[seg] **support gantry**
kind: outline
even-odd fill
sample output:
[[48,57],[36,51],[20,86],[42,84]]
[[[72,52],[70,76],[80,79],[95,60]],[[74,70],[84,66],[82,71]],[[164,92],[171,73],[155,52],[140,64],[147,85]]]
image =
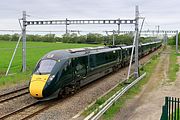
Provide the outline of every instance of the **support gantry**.
[[178,50],[178,29],[176,32],[176,53],[180,52]]
[[26,70],[26,11],[23,11],[23,19],[22,17],[23,22],[22,35],[22,71],[25,72]]
[[[22,52],[23,56],[22,61],[22,70],[23,72],[26,71],[26,27],[30,25],[32,26],[34,25],[38,26],[36,25],[65,25],[66,31],[66,35],[68,32],[68,25],[75,25],[79,24],[77,25],[90,24],[114,24],[118,25],[118,33],[120,33],[120,25],[123,24],[133,24],[137,26],[135,27],[138,27],[138,22],[137,22],[139,18],[139,17],[135,16],[137,17],[134,19],[104,19],[88,20],[81,20],[75,19],[77,20],[71,20],[66,18],[65,20],[32,20],[34,21],[30,20],[26,20],[26,13],[27,12],[23,11],[23,27],[22,34],[23,32],[22,40],[23,38],[22,42],[23,46]],[[139,71],[136,71],[136,74],[138,74],[137,72]],[[138,8],[137,5],[136,8]],[[137,56],[138,53],[136,53]],[[135,62],[138,63],[138,61]],[[138,30],[137,28],[135,29]],[[138,45],[137,43],[137,45],[136,48]],[[140,12],[136,12],[138,13]],[[136,14],[138,15],[140,14]],[[139,51],[135,51],[137,52]],[[137,58],[136,60],[138,60]],[[138,67],[137,65],[136,67]]]
[[134,74],[135,78],[138,78],[139,76],[139,66],[138,53],[139,39],[139,10],[138,6],[136,6],[135,11],[136,11],[135,14],[135,22],[136,20],[135,27],[135,34],[136,32],[135,37],[136,35],[135,39],[136,37],[135,42],[135,65]]
[[[117,31],[119,35],[122,31],[120,31],[120,25],[123,24],[134,24],[135,26],[135,64],[134,75],[136,78],[139,77],[139,63],[138,56],[139,34],[139,18],[140,20],[139,13],[139,8],[140,7],[136,6],[135,11],[135,19],[107,19],[85,20],[71,20],[66,18],[65,20],[30,20],[26,20],[26,13],[27,12],[23,11],[23,16],[22,21],[23,19],[23,24],[22,35],[23,33],[22,40],[22,46],[23,44],[22,51],[22,70],[23,72],[26,71],[26,27],[30,25],[65,25],[66,29],[65,31],[67,35],[68,31],[68,25],[73,25],[94,24],[114,24],[118,25],[118,27]],[[176,31],[176,52],[178,52],[178,31]],[[151,31],[147,30],[149,31],[141,31],[141,33],[146,33],[153,32],[153,33],[157,31]],[[167,33],[167,31],[162,31],[161,32],[158,28],[158,34],[161,33]],[[174,32],[174,31],[168,31],[169,32],[175,33]],[[114,39],[113,41],[113,45],[115,45]],[[114,34],[114,31],[113,32]]]

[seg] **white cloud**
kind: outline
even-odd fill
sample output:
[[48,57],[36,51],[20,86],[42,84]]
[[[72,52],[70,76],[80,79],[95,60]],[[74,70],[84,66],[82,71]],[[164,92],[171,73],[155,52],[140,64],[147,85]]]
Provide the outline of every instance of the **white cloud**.
[[[173,30],[179,29],[180,9],[179,7],[180,1],[176,0],[167,1],[161,0],[88,0],[90,1],[84,0],[7,0],[5,1],[1,1],[0,8],[0,29],[18,29],[19,25],[17,19],[21,17],[23,9],[27,11],[27,15],[28,14],[32,16],[28,19],[63,19],[67,18],[72,19],[98,19],[109,18],[113,19],[122,18],[134,18],[135,10],[135,5],[139,5],[141,15],[146,17],[146,23],[144,28],[149,29],[154,29],[156,25],[160,25],[163,29],[175,29]],[[106,29],[110,30],[118,28],[115,26],[107,26],[109,27],[103,26],[99,27],[93,26],[95,27],[89,26],[72,26],[68,28],[76,29],[76,28],[80,29],[84,29],[88,30],[89,29],[94,30],[101,29],[106,30]],[[50,26],[52,27],[30,27],[30,29],[53,29],[64,30],[64,26],[58,27]],[[122,29],[131,29],[132,31],[132,26],[122,25]]]

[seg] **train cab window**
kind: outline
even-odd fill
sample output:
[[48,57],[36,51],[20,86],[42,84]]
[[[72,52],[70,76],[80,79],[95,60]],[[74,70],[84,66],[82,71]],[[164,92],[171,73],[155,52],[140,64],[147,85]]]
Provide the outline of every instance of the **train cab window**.
[[87,56],[83,56],[83,57],[76,58],[73,60],[73,64],[76,76],[77,75],[85,76],[87,71],[88,57]]
[[56,63],[56,61],[51,59],[47,59],[45,60],[41,60],[37,66],[35,72],[37,74],[46,74],[51,72]]

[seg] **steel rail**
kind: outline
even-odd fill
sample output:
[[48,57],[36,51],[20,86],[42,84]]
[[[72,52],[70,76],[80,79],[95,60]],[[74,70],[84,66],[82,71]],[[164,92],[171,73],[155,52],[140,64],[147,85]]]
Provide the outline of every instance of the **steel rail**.
[[23,108],[20,108],[12,112],[6,114],[0,117],[0,120],[5,119],[13,115],[26,109],[31,107],[40,103],[40,101],[36,101],[36,102],[30,104],[22,107]]
[[[48,101],[46,103],[48,104],[44,104],[46,105],[42,107],[44,108],[41,108],[38,110],[28,115],[27,115],[21,119],[19,120],[27,120],[31,118],[44,111],[54,106],[54,105],[58,105],[56,104],[62,101],[62,99],[59,101],[55,101],[58,99],[53,99],[55,100],[52,100],[50,104]],[[40,104],[40,102],[44,102],[45,101],[38,101]]]
[[29,93],[30,92],[26,91],[22,93],[14,96],[11,96],[7,98],[0,100],[0,103],[2,103],[15,98],[25,95]]
[[28,86],[25,86],[16,90],[12,91],[6,93],[0,94],[0,98],[14,93],[24,90],[28,88]]
[[30,114],[25,117],[19,120],[27,120],[33,117],[39,113],[45,111],[43,110],[47,110],[49,107],[53,107],[50,105],[46,105],[46,106],[37,111],[32,113],[33,114]]

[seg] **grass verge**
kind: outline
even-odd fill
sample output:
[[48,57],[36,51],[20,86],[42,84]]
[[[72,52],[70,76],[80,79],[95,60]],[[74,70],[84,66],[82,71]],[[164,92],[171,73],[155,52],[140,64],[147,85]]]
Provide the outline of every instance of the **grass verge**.
[[99,109],[97,108],[101,105],[108,99],[112,96],[119,90],[123,88],[124,86],[125,85],[121,84],[119,85],[107,94],[99,99],[97,99],[95,103],[90,107],[82,113],[82,115],[87,116],[88,115],[96,109]]
[[96,100],[96,102],[81,114],[85,116],[86,116],[93,112],[94,111],[99,108],[99,106],[106,102],[106,100],[107,100],[111,97],[118,91],[122,89],[124,87],[128,85],[126,84],[133,82],[135,80],[134,77],[130,77],[128,81],[124,81],[124,82],[118,85],[108,93],[105,95]]
[[169,66],[169,70],[168,74],[169,82],[174,82],[176,79],[176,74],[179,70],[179,64],[177,64],[177,57],[178,53],[177,55],[176,52],[174,45],[173,47],[171,47],[170,58],[169,62],[170,60]]
[[31,72],[27,72],[23,73],[20,72],[12,75],[11,75],[3,77],[0,78],[0,87],[5,87],[10,86],[14,84],[22,83],[30,79]]

